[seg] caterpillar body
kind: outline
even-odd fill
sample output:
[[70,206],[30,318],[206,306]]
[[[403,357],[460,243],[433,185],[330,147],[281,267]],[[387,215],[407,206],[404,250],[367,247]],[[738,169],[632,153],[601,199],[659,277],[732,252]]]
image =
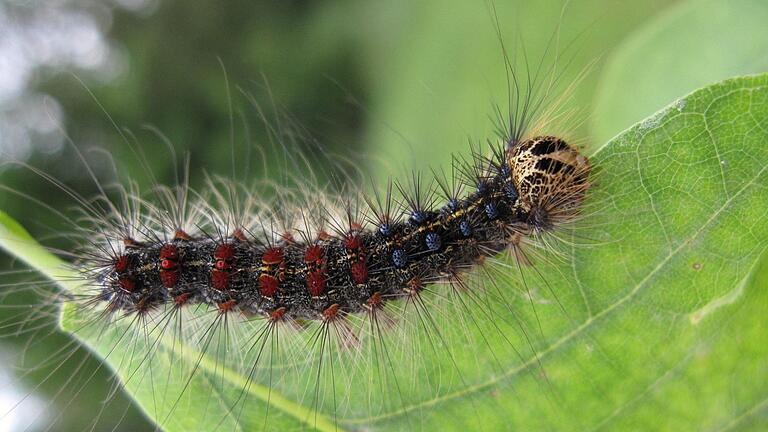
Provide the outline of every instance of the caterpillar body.
[[495,255],[517,244],[521,236],[548,230],[575,217],[588,186],[589,165],[586,159],[561,139],[547,135],[509,144],[507,151],[496,152],[498,157],[478,161],[482,174],[474,179],[475,191],[463,199],[451,197],[446,205],[437,209],[428,208],[415,197],[408,198],[407,218],[373,211],[379,218],[365,216],[376,229],[365,229],[366,220],[351,220],[336,233],[303,231],[299,240],[293,233],[270,233],[252,239],[245,233],[254,233],[254,227],[236,227],[230,235],[190,236],[183,227],[176,227],[168,242],[122,238],[125,248],[106,262],[104,268],[92,269],[94,282],[101,285],[101,296],[110,311],[144,313],[168,303],[182,306],[188,303],[205,303],[226,313],[235,308],[247,314],[268,316],[272,319],[332,319],[339,314],[356,313],[383,306],[383,302],[411,295],[426,284],[447,280],[470,268],[482,258]]
[[[125,210],[119,210],[106,199],[84,204],[79,231],[90,238],[75,255],[76,289],[60,298],[69,305],[75,332],[114,356],[117,350],[127,350],[128,359],[118,362],[126,386],[156,395],[155,382],[172,379],[153,377],[150,365],[162,358],[190,363],[192,368],[171,366],[183,388],[165,395],[151,414],[164,428],[191,427],[174,414],[191,389],[204,361],[214,372],[214,388],[241,387],[236,398],[227,402],[223,413],[205,413],[205,427],[194,421],[192,427],[229,430],[229,419],[239,426],[252,388],[267,380],[260,400],[277,398],[277,384],[290,385],[299,376],[315,376],[297,399],[315,408],[298,416],[303,427],[337,431],[348,427],[317,413],[345,411],[336,399],[338,382],[352,385],[368,368],[389,377],[397,390],[415,377],[400,376],[394,357],[419,355],[424,346],[395,347],[391,344],[417,342],[406,333],[423,332],[430,344],[444,344],[441,313],[451,320],[460,319],[458,313],[470,314],[470,321],[487,320],[497,333],[506,326],[530,342],[532,331],[510,309],[509,298],[527,290],[512,286],[474,286],[470,279],[474,269],[506,252],[523,265],[531,261],[523,245],[577,220],[591,182],[589,161],[574,147],[554,136],[509,139],[459,167],[452,186],[438,182],[447,203],[437,207],[436,187],[422,188],[414,178],[413,194],[401,185],[402,199],[394,200],[390,185],[384,199],[361,196],[362,207],[350,204],[350,196],[329,197],[317,190],[295,200],[299,203],[313,202],[293,223],[277,218],[274,201],[290,206],[284,196],[247,210],[262,217],[249,220],[214,208],[233,193],[229,183],[211,181],[212,195],[189,200],[187,187],[161,188],[159,196],[170,197],[171,210],[152,206],[141,197],[120,191]],[[366,402],[383,411],[415,403],[402,394]],[[222,370],[230,368],[245,379],[240,383],[226,382]],[[502,336],[512,356],[524,357],[508,335]],[[180,202],[192,209],[194,224],[183,223],[187,209],[173,206]],[[457,367],[451,350],[440,354],[448,364]],[[512,315],[501,317],[489,301]],[[262,421],[277,417],[268,408]],[[455,305],[439,306],[442,297]],[[472,191],[463,195],[464,184]],[[94,428],[105,420],[96,418]]]

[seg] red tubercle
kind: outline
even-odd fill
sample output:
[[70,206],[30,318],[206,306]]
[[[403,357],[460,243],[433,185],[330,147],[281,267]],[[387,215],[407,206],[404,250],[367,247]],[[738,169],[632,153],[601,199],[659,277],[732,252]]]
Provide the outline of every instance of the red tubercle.
[[268,317],[269,321],[273,323],[278,322],[283,320],[287,310],[285,307],[280,307],[268,313]]
[[183,293],[174,297],[173,301],[176,306],[182,306],[188,302],[192,295],[191,293]]
[[227,243],[222,243],[216,247],[214,254],[214,258],[217,260],[229,260],[233,258],[235,254],[235,248],[233,244]]
[[368,278],[368,268],[365,259],[361,257],[358,261],[354,262],[350,267],[350,273],[354,282],[357,284],[363,284],[367,282]]
[[176,286],[178,282],[179,277],[178,270],[161,270],[160,274],[161,282],[165,288],[172,288]]
[[130,264],[130,260],[129,256],[125,255],[121,255],[115,260],[114,269],[117,273],[121,273],[126,272]]
[[262,296],[270,298],[274,297],[278,291],[284,265],[284,250],[279,247],[268,247],[262,255],[262,265],[267,266],[266,271],[260,274],[258,280],[259,290]]
[[326,274],[321,270],[316,271],[307,273],[307,281],[306,279],[307,287],[309,292],[312,297],[318,297],[322,296],[325,292],[326,284]]
[[216,304],[218,308],[221,313],[226,313],[231,311],[235,308],[237,304],[237,300],[229,300],[227,301]]
[[179,257],[180,259],[178,248],[172,244],[167,244],[161,247],[159,255],[160,263],[160,276],[163,286],[167,288],[173,288],[178,282],[179,276],[178,263]]
[[277,265],[283,262],[284,258],[284,253],[282,248],[274,247],[270,247],[263,252],[262,259],[262,263],[265,265]]
[[230,276],[229,271],[231,268],[235,253],[235,246],[229,243],[223,243],[218,245],[214,251],[213,257],[215,261],[214,263],[214,267],[211,271],[211,285],[213,289],[220,291],[228,290],[229,286]]
[[259,286],[259,290],[262,296],[272,298],[277,294],[279,286],[279,280],[275,277],[271,275],[267,274],[261,274],[258,280]]
[[171,244],[166,244],[161,247],[159,255],[161,260],[166,260],[177,261],[179,258],[179,254],[178,249],[175,245]]
[[323,230],[322,230],[318,233],[317,237],[319,241],[327,241],[331,239],[332,238],[331,234]]
[[360,236],[356,233],[351,233],[345,237],[344,242],[344,247],[349,251],[356,251],[362,248],[362,242]]
[[128,292],[128,293],[132,293],[136,290],[137,286],[136,282],[133,278],[129,277],[120,277],[119,279],[118,277],[118,282],[122,290]]
[[412,295],[416,295],[424,288],[424,284],[419,277],[415,277],[406,282],[406,292]]
[[341,307],[337,304],[333,304],[324,310],[322,313],[323,318],[326,322],[334,320],[338,315],[340,308]]
[[192,240],[192,237],[182,229],[176,229],[174,235],[173,240],[185,241],[189,241]]
[[312,263],[319,264],[322,260],[324,253],[323,248],[319,245],[312,245],[306,248],[304,259],[305,263],[310,264]]
[[377,291],[372,294],[366,302],[366,304],[369,308],[374,309],[378,309],[382,307],[383,305],[383,299],[381,293]]
[[224,291],[228,289],[229,285],[229,276],[228,272],[215,269],[211,271],[211,284],[212,288],[218,291]]

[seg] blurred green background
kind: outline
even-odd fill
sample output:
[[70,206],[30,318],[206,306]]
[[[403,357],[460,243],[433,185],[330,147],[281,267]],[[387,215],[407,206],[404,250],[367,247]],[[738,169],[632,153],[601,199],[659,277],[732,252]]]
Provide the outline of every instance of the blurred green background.
[[[10,161],[22,161],[35,166],[87,197],[97,190],[82,169],[73,146],[83,151],[100,178],[111,178],[110,167],[94,148],[111,154],[121,174],[147,187],[148,179],[122,135],[148,156],[151,172],[162,182],[172,181],[173,168],[156,127],[180,154],[189,151],[193,186],[202,185],[201,172],[229,175],[230,148],[268,148],[268,138],[250,95],[272,116],[274,110],[287,113],[318,142],[325,154],[354,154],[366,162],[360,169],[376,178],[396,177],[409,170],[449,166],[451,151],[466,154],[468,137],[478,141],[493,138],[492,104],[504,106],[506,89],[504,62],[488,4],[481,0],[373,1],[229,1],[113,0],[104,2],[61,0],[55,2],[7,1],[0,3],[0,184],[41,199],[56,209],[71,206],[73,202],[44,180]],[[588,148],[597,148],[612,136],[697,87],[731,76],[768,69],[768,6],[762,1],[640,1],[599,0],[526,2],[495,1],[505,43],[510,48],[524,46],[531,63],[560,52],[565,87],[586,69],[588,73],[565,104],[576,113],[569,129]],[[86,377],[66,383],[82,361],[89,376],[99,362],[79,355],[51,374],[58,362],[24,373],[69,341],[63,334],[37,341],[23,336],[0,338],[0,406],[11,408],[26,392],[34,394],[2,420],[0,430],[42,429],[55,422],[54,430],[87,430],[109,394],[105,371],[99,370],[84,388]],[[0,189],[0,207],[49,245],[68,248],[67,240],[53,235],[65,226],[49,212],[31,210],[29,202]],[[118,430],[142,430],[152,427],[119,393],[108,405],[96,430],[116,424]],[[2,290],[27,277],[10,272],[24,267],[1,254]],[[30,295],[3,296],[4,304],[41,301]],[[1,309],[5,323],[19,311]],[[250,175],[265,176],[255,163]],[[55,326],[51,319],[42,334]]]

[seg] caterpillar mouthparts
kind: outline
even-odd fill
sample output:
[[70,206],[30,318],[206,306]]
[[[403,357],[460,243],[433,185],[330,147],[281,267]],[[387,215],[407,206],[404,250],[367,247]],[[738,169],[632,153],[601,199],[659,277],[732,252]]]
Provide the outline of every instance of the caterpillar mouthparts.
[[123,238],[124,248],[96,272],[94,278],[109,311],[145,313],[165,305],[206,304],[224,313],[235,309],[247,315],[263,315],[271,320],[294,319],[331,320],[344,314],[367,312],[383,307],[386,301],[416,295],[426,284],[448,280],[470,269],[485,257],[493,256],[515,245],[521,235],[546,231],[575,217],[589,185],[590,166],[586,158],[562,139],[551,136],[540,136],[511,144],[492,158],[478,158],[473,176],[463,179],[474,184],[474,191],[463,198],[450,198],[441,208],[430,208],[416,200],[408,200],[407,216],[393,216],[370,209],[376,216],[350,220],[348,225],[331,234],[324,231],[302,233],[301,240],[286,232],[275,239],[274,233],[254,234],[253,227],[239,226],[228,235],[191,235],[178,226],[170,239],[161,241],[161,236],[143,240]]

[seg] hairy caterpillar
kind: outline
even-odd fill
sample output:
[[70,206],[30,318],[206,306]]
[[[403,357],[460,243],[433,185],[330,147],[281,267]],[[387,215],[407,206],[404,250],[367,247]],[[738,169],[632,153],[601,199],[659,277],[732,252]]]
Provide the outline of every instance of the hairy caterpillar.
[[[100,251],[107,257],[86,270],[93,273],[89,280],[102,291],[96,298],[107,302],[107,311],[144,314],[167,304],[204,303],[225,313],[237,309],[246,314],[265,314],[273,320],[318,319],[330,322],[345,314],[380,309],[385,301],[417,295],[425,284],[458,277],[477,262],[517,245],[521,237],[551,230],[575,217],[588,186],[589,165],[586,159],[559,137],[541,136],[519,141],[511,140],[495,160],[477,160],[473,178],[459,179],[459,182],[475,183],[475,192],[465,197],[448,196],[448,203],[436,209],[430,205],[431,197],[423,198],[415,194],[405,196],[407,208],[391,211],[391,197],[387,197],[383,209],[372,207],[373,218],[367,213],[352,219],[353,208],[344,208],[349,224],[330,218],[326,221],[313,212],[307,215],[319,218],[311,224],[336,226],[334,232],[299,230],[299,240],[293,232],[282,233],[269,229],[261,236],[248,234],[259,228],[276,226],[275,220],[259,221],[257,226],[235,226],[229,236],[222,228],[189,235],[187,226],[172,226],[173,220],[158,223],[173,230],[163,234],[152,232],[140,241],[130,236],[113,239],[124,243],[125,249]],[[137,231],[148,230],[143,225]]]
[[[475,293],[463,276],[482,261],[510,248],[521,260],[526,255],[518,248],[525,237],[539,235],[575,218],[588,186],[589,163],[560,138],[542,136],[515,141],[511,139],[490,158],[479,156],[462,170],[470,177],[451,179],[458,183],[474,182],[474,191],[463,197],[458,188],[446,189],[448,203],[439,208],[432,208],[434,190],[405,196],[400,208],[388,193],[383,204],[368,211],[342,206],[342,216],[324,216],[319,222],[306,220],[309,215],[328,214],[333,204],[321,198],[322,209],[313,207],[301,215],[305,226],[289,231],[264,227],[297,226],[278,219],[262,219],[268,208],[253,225],[240,225],[236,216],[216,211],[209,222],[198,218],[190,229],[162,215],[184,215],[184,207],[168,212],[154,209],[134,214],[101,209],[82,200],[92,224],[82,231],[105,238],[79,254],[78,266],[87,289],[73,293],[74,303],[96,312],[98,320],[86,321],[80,331],[95,327],[101,332],[115,332],[117,322],[128,321],[128,331],[149,332],[149,345],[131,372],[143,376],[142,368],[159,354],[160,337],[168,332],[197,341],[201,359],[220,332],[238,332],[241,339],[253,341],[248,351],[256,351],[253,374],[265,349],[285,350],[276,346],[281,331],[309,326],[309,343],[288,342],[292,350],[317,350],[320,361],[338,344],[340,356],[358,357],[372,342],[378,351],[387,347],[379,333],[397,325],[410,313],[422,320],[434,321],[432,308],[422,296],[430,284],[447,281],[453,294],[469,297],[458,310],[486,301],[489,293]],[[202,325],[183,317],[183,307],[201,308],[212,321]],[[162,190],[161,197],[185,197],[188,191],[184,188]],[[148,206],[146,202],[124,195],[129,210]],[[218,186],[232,194],[234,186],[218,181],[212,183],[214,197]],[[441,335],[435,322],[427,322],[427,334]],[[317,418],[303,418],[302,423],[320,428]],[[208,200],[200,200],[189,208],[206,208]],[[242,316],[249,319],[247,323],[227,323]],[[392,307],[388,302],[400,299],[400,305]],[[270,364],[279,355],[269,352]],[[181,336],[191,328],[193,336]],[[172,401],[169,416],[178,401]],[[104,227],[104,222],[112,220],[113,225]],[[306,198],[319,199],[319,193]],[[318,365],[318,373],[327,373]]]
[[[407,208],[382,211],[373,206],[376,225],[363,212],[354,220],[351,206],[344,209],[349,220],[326,220],[330,227],[346,221],[350,226],[332,231],[270,231],[259,241],[252,226],[233,225],[232,235],[226,235],[229,222],[207,228],[199,222],[196,232],[178,225],[164,235],[158,228],[172,226],[173,220],[152,219],[153,213],[142,213],[142,222],[127,221],[116,213],[118,231],[105,230],[105,243],[97,242],[94,250],[82,252],[81,268],[88,288],[73,299],[96,310],[101,320],[85,324],[110,333],[114,321],[130,321],[129,329],[151,332],[162,329],[147,349],[152,352],[170,326],[181,326],[174,333],[196,325],[182,320],[182,308],[208,305],[214,320],[197,337],[204,353],[214,334],[228,330],[230,314],[248,316],[256,336],[242,335],[258,353],[254,370],[264,349],[278,342],[279,328],[284,322],[296,327],[307,326],[300,321],[313,320],[318,322],[310,343],[343,345],[340,355],[355,355],[362,340],[380,336],[382,321],[391,327],[403,318],[392,312],[387,302],[400,299],[416,308],[412,312],[432,321],[430,308],[421,297],[428,284],[447,281],[456,292],[473,290],[462,277],[485,257],[492,257],[507,249],[518,247],[524,236],[536,235],[575,218],[588,185],[589,163],[563,141],[554,137],[538,137],[509,143],[507,150],[497,152],[498,160],[479,158],[469,173],[482,173],[474,178],[476,190],[466,197],[451,195],[445,207],[434,210],[416,196],[406,196]],[[158,354],[148,354],[135,367],[134,374]],[[321,347],[318,355],[322,359],[333,348]],[[317,419],[302,419],[307,425],[318,426]],[[258,221],[259,225],[274,225],[277,221]],[[370,329],[368,337],[359,334],[361,329]],[[93,222],[102,225],[105,214]],[[406,221],[398,214],[408,210]],[[98,225],[85,230],[97,233]],[[390,210],[390,196],[383,207]]]

